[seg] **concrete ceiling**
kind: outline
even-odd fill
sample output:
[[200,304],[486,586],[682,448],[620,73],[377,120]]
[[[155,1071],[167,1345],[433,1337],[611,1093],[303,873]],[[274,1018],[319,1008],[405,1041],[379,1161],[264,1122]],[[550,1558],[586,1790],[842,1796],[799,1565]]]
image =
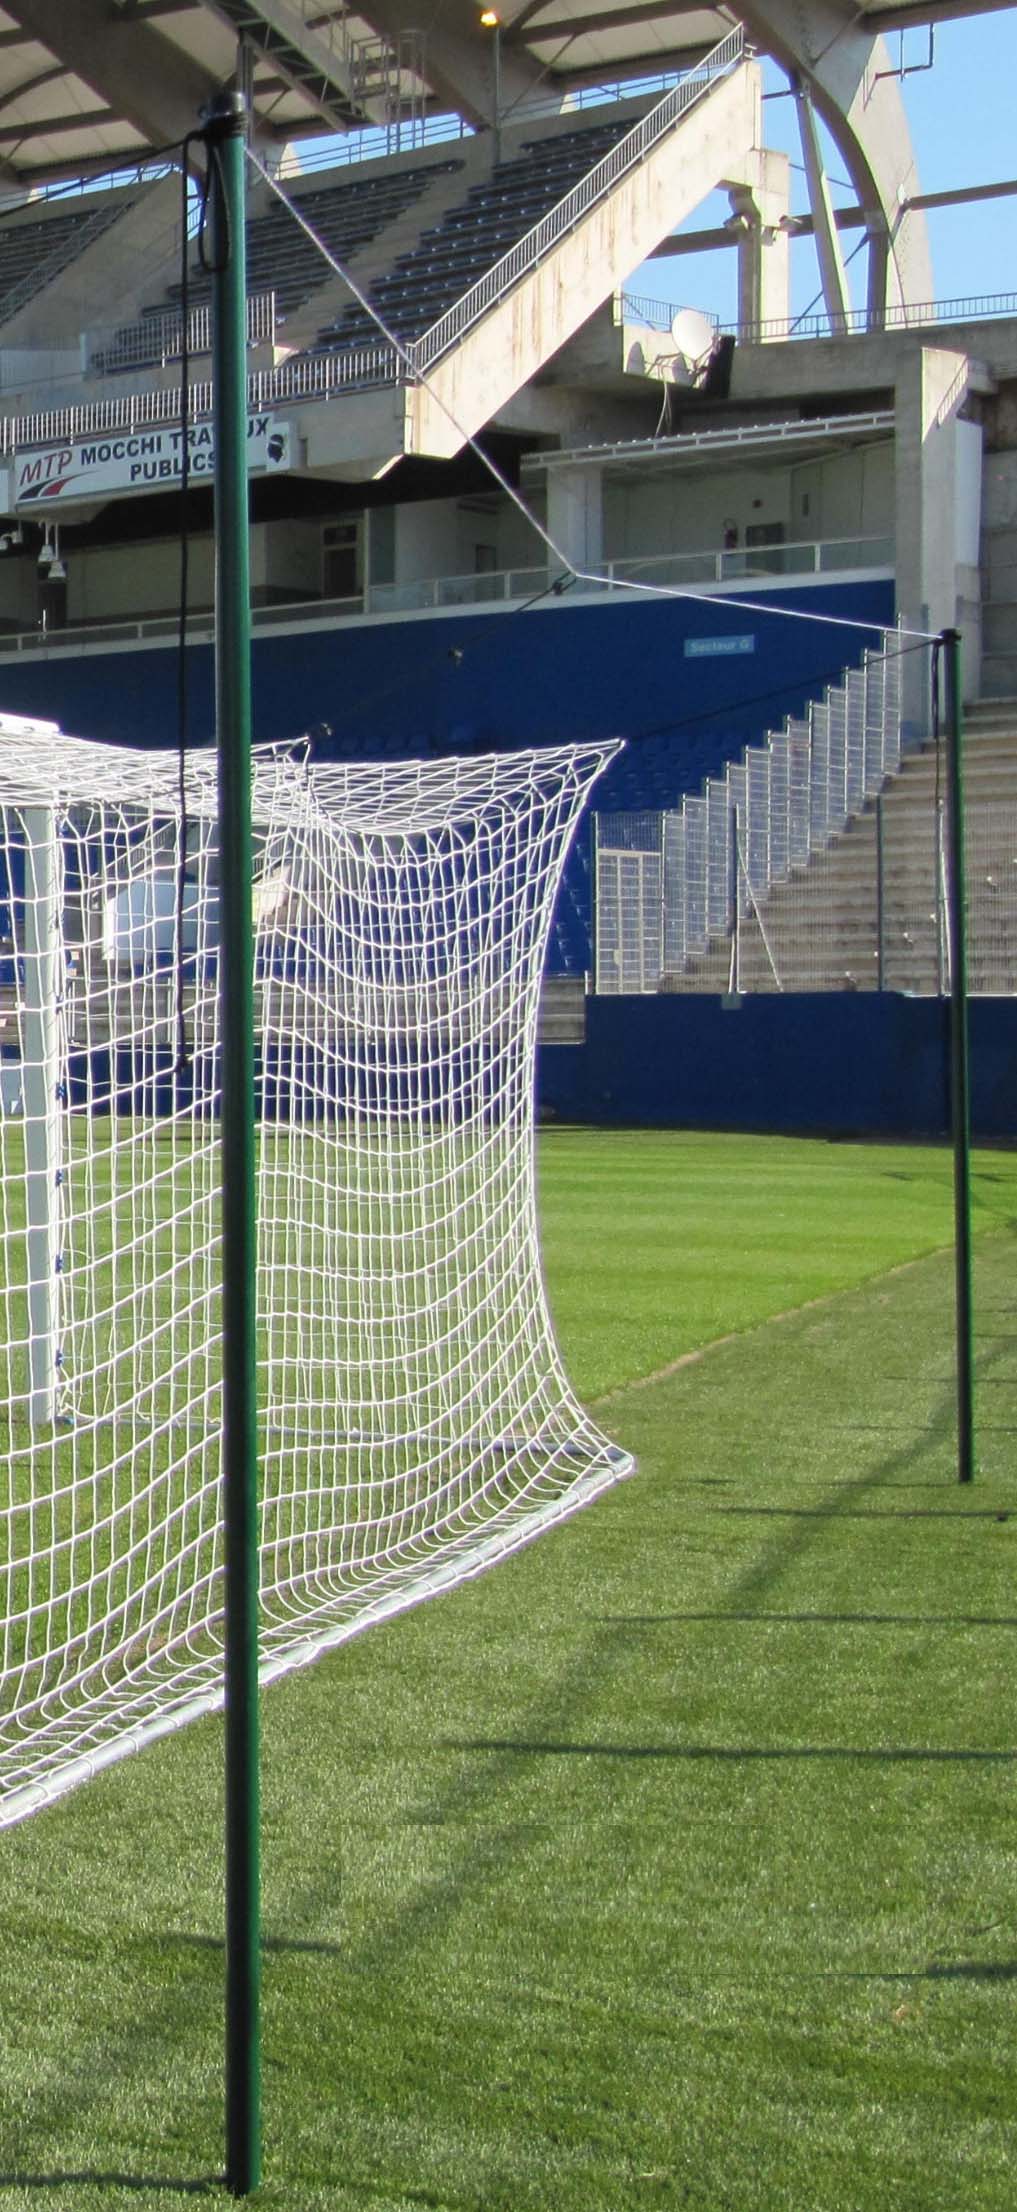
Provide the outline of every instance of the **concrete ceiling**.
[[[257,135],[266,146],[382,119],[394,83],[425,109],[458,111],[471,123],[490,121],[493,31],[481,27],[479,0],[432,0],[422,48],[420,0],[365,0],[351,13],[331,0],[4,0],[0,7],[0,185],[25,191],[56,178],[91,174],[140,161],[177,142],[199,122],[201,108],[236,74],[239,40],[245,44]],[[503,113],[523,98],[560,99],[588,82],[643,77],[693,59],[741,19],[758,46],[813,79],[817,103],[843,104],[835,72],[823,68],[833,48],[871,51],[871,38],[885,29],[986,12],[989,0],[740,0],[737,8],[711,8],[680,0],[502,0],[498,38]],[[388,63],[387,89],[377,71],[383,52]]]

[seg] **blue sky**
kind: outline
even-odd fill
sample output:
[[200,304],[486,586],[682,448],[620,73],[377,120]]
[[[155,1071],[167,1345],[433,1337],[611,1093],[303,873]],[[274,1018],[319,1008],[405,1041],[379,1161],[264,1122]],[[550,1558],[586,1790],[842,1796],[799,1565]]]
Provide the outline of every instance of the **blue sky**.
[[[1017,126],[1014,107],[1017,84],[1017,8],[935,27],[932,69],[928,69],[929,31],[917,29],[887,40],[892,65],[903,59],[906,70],[901,89],[908,112],[922,191],[1017,178]],[[1017,197],[928,214],[937,299],[1017,291]],[[631,288],[660,299],[702,307],[728,320],[734,316],[735,255],[725,253],[646,264]],[[801,161],[793,103],[790,99],[769,99],[765,108],[767,142]],[[792,250],[792,309],[797,314],[806,310],[818,290],[814,253],[805,241]],[[693,229],[721,223],[730,211],[724,194],[711,194],[685,227]],[[794,207],[806,206],[801,166],[794,174]],[[833,180],[845,176],[834,149],[830,149],[829,174]],[[835,203],[848,204],[855,198],[850,189],[834,189]],[[778,89],[785,82],[778,71],[768,69],[768,88]],[[865,249],[856,256],[855,275],[863,280]],[[855,242],[848,232],[845,251]]]

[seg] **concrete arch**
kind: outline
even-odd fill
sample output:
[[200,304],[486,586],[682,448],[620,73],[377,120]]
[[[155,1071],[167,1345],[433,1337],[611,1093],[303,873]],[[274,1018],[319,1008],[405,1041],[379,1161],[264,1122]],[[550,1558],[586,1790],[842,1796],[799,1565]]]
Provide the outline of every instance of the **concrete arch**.
[[870,323],[878,326],[886,307],[923,303],[934,296],[927,226],[922,211],[909,211],[905,204],[920,189],[906,113],[885,45],[854,13],[832,0],[743,0],[738,13],[760,49],[772,55],[804,89],[838,146],[867,219],[869,235],[867,301]]

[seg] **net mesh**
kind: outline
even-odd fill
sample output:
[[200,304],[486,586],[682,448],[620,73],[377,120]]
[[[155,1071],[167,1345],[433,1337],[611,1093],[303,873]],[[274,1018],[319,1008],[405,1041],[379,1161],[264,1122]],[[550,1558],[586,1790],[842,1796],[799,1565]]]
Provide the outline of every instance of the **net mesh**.
[[[288,752],[258,757],[254,773],[261,1597],[260,1674],[269,1680],[383,1616],[473,1574],[584,1502],[631,1467],[576,1404],[556,1350],[542,1284],[535,1212],[532,1091],[541,961],[561,865],[588,789],[614,748],[592,746],[460,762],[311,768]],[[214,770],[191,759],[182,811],[172,758],[119,751],[8,723],[0,727],[0,882],[6,950],[0,970],[0,1825],[15,1820],[128,1750],[222,1701],[222,1631],[218,867]]]

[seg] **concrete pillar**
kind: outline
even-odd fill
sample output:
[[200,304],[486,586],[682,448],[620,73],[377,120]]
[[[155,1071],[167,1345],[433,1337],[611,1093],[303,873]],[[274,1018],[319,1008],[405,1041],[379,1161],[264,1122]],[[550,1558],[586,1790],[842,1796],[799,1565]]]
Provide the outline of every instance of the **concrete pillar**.
[[568,565],[582,573],[600,571],[603,565],[603,471],[595,465],[550,467],[547,479],[547,520],[548,534]]
[[786,324],[790,315],[790,243],[788,225],[790,198],[790,164],[788,156],[755,149],[747,162],[744,182],[728,182],[728,193],[738,231],[738,331],[747,333],[763,323]]
[[868,225],[867,322],[869,330],[879,330],[885,328],[890,258],[890,245],[889,234],[880,212],[870,217]]
[[[920,346],[902,361],[896,384],[896,569],[898,610],[907,622],[934,632],[956,625],[962,632],[965,697],[977,697],[980,689],[979,555],[982,435],[980,425],[961,419],[961,410],[977,367],[964,353],[943,347]],[[905,723],[921,712],[916,688],[924,655],[906,657]]]

